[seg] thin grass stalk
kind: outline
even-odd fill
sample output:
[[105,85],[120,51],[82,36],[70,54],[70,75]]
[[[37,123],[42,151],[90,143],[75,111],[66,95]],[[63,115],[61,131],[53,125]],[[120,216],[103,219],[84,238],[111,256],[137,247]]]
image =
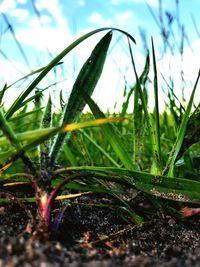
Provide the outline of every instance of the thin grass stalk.
[[159,108],[158,90],[158,82],[157,71],[156,60],[155,51],[154,47],[153,38],[151,39],[152,43],[152,52],[153,60],[154,78],[154,95],[155,105],[154,110],[155,128],[155,144],[156,150],[154,153],[157,158],[156,163],[157,161],[157,166],[159,174],[161,174],[161,154],[160,137],[160,131]]
[[173,177],[174,175],[174,166],[175,162],[180,150],[183,143],[186,131],[187,123],[188,125],[189,118],[193,103],[194,97],[196,91],[200,76],[200,72],[199,70],[198,75],[195,84],[190,97],[188,104],[183,117],[180,127],[178,131],[176,140],[168,159],[166,166],[163,172],[163,174],[167,174],[169,177]]

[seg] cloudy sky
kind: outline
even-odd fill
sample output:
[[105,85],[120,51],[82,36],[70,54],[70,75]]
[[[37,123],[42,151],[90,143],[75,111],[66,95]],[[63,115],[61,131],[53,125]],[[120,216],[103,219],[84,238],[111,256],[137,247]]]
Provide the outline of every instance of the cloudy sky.
[[[146,46],[150,48],[151,35],[153,37],[156,49],[159,73],[167,78],[172,77],[177,85],[175,86],[180,87],[180,70],[185,71],[185,78],[191,88],[200,66],[197,59],[200,55],[200,31],[197,27],[198,23],[200,4],[199,0],[176,0],[163,0],[161,11],[158,0],[47,0],[0,0],[0,62],[1,66],[0,83],[1,88],[5,82],[10,83],[33,70],[46,65],[56,55],[78,37],[87,32],[100,27],[116,27],[129,32],[135,38],[137,43],[134,48],[134,55],[139,74],[144,64]],[[135,82],[127,47],[126,39],[115,33],[111,46],[111,51],[106,64],[104,74],[95,94],[96,99],[104,109],[122,100],[125,79],[130,87]],[[62,88],[69,94],[72,85],[81,65],[86,59],[97,42],[103,34],[98,34],[75,49],[65,61],[62,67],[62,74],[58,74],[57,80],[63,81]],[[165,29],[171,29],[167,45],[163,45],[163,34]],[[181,36],[184,31],[184,56],[180,56]],[[49,76],[49,80],[44,82],[41,87],[49,83],[54,83],[55,76]],[[181,91],[177,89],[177,95],[181,97]],[[179,10],[176,9],[179,3]],[[141,38],[142,34],[146,38]]]

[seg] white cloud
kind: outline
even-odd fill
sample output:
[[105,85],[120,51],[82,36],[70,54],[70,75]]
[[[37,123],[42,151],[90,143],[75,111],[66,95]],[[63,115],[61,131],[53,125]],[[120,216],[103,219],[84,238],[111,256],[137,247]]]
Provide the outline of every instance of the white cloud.
[[78,0],[77,5],[82,7],[86,5],[85,0]]
[[92,13],[88,20],[89,22],[94,23],[98,23],[102,21],[102,19],[103,19],[101,14],[96,12],[95,12],[93,13]]
[[10,11],[10,15],[12,15],[12,16],[20,19],[24,19],[28,17],[29,13],[30,12],[26,9],[25,9],[18,8],[14,9]]
[[16,6],[16,1],[14,0],[4,0],[0,5],[0,12],[5,13],[10,11],[10,9],[14,9]]
[[159,2],[158,0],[110,0],[110,3],[113,5],[119,5],[127,3],[128,4],[143,4],[148,3],[150,6],[157,7]]
[[129,11],[126,11],[117,15],[116,16],[117,20],[121,21],[125,21],[129,19],[132,19],[134,16],[133,12],[131,10],[127,10]]
[[56,23],[58,28],[63,30],[63,34],[67,33],[66,32],[66,28],[68,29],[67,21],[65,18],[61,4],[61,1],[57,0],[45,1],[47,0],[38,0],[36,1],[36,5],[38,9],[38,10],[42,12],[44,10],[46,10],[54,19]]
[[18,3],[22,4],[26,4],[27,2],[27,0],[17,0]]
[[98,24],[102,26],[111,26],[112,24],[112,20],[110,19],[105,19],[101,14],[97,12],[94,12],[89,16],[88,21],[91,23]]

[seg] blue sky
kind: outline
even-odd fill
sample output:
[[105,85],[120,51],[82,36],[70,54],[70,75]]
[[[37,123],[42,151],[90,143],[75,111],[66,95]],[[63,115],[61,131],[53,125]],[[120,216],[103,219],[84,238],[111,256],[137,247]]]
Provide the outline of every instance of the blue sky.
[[[162,0],[164,24],[167,25],[167,19],[166,12],[175,18],[171,24],[174,37],[169,40],[170,44],[173,48],[173,55],[169,48],[164,52],[163,42],[158,24],[153,16],[158,20],[159,12],[159,0],[153,0],[47,0],[0,0],[0,11],[5,14],[13,28],[17,39],[22,47],[28,62],[28,66],[15,42],[6,22],[2,15],[0,18],[0,50],[4,53],[0,55],[0,62],[2,71],[0,75],[0,86],[2,87],[5,82],[11,83],[30,71],[43,66],[49,62],[51,58],[49,51],[53,57],[60,52],[75,39],[82,34],[97,28],[106,26],[116,27],[128,31],[135,38],[137,43],[134,49],[134,55],[140,73],[144,64],[145,54],[143,42],[142,42],[139,29],[145,30],[148,48],[152,36],[154,40],[158,62],[159,70],[161,74],[168,78],[173,75],[178,87],[180,87],[180,67],[186,74],[187,82],[194,82],[199,68],[199,64],[197,58],[200,54],[198,33],[195,29],[193,19],[198,23],[200,4],[199,0]],[[122,100],[124,76],[130,86],[134,83],[134,79],[126,42],[124,37],[116,45],[116,42],[120,36],[116,34],[114,39],[112,52],[105,67],[104,80],[99,83],[95,98],[106,108],[112,100],[113,104]],[[81,65],[87,57],[102,34],[92,38],[76,49],[67,60],[64,64],[65,75],[63,77],[59,76],[60,80],[65,80],[65,83],[61,83],[63,87],[67,87],[69,92],[79,69]],[[177,22],[178,15],[181,24],[185,25],[186,32],[188,36],[185,40],[184,58],[181,58],[176,44],[180,44],[180,29]],[[49,77],[49,81],[43,83],[53,83],[55,77]],[[176,2],[179,2],[179,15],[176,9]],[[177,94],[181,96],[181,91],[178,89]],[[40,19],[37,17],[36,11],[38,12]],[[186,40],[189,40],[190,48]],[[106,91],[106,100],[104,97]],[[35,4],[35,11],[33,3]]]

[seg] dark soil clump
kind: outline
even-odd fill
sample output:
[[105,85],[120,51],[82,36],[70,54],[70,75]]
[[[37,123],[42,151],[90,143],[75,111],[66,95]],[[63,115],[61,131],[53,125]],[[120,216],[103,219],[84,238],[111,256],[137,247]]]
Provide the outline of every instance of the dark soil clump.
[[158,219],[148,220],[141,226],[128,223],[118,216],[114,210],[100,207],[79,205],[69,205],[66,209],[62,221],[58,230],[51,237],[49,241],[43,242],[37,240],[33,240],[30,235],[23,233],[27,223],[27,216],[25,212],[15,204],[0,206],[0,267],[11,267],[15,266],[20,267],[50,267],[65,266],[74,267],[78,266],[89,267],[93,267],[140,266],[174,266],[187,267],[191,266],[200,267],[200,221],[198,216],[195,220],[189,220],[177,222],[172,219]]

